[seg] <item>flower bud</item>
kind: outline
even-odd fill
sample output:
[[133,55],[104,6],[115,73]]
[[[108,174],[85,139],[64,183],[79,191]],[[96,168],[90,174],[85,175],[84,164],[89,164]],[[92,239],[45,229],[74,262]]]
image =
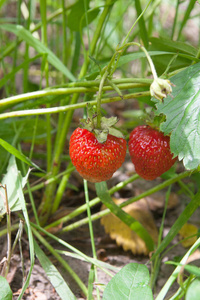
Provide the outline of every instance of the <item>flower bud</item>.
[[151,96],[152,96],[161,101],[164,99],[162,98],[166,98],[168,94],[170,94],[172,91],[172,86],[171,88],[172,83],[168,80],[163,79],[159,78],[155,79],[154,80],[150,87],[150,92]]

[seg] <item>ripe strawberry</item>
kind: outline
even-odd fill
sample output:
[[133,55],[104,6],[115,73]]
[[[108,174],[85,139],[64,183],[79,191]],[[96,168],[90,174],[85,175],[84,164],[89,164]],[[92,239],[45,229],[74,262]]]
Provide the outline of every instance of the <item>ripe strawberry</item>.
[[121,166],[125,159],[126,153],[126,142],[123,138],[119,138],[115,136],[108,134],[106,141],[104,143],[100,143],[97,139],[93,133],[85,129],[77,128],[73,133],[70,139],[70,146],[69,151],[72,162],[75,167],[82,177],[89,181],[94,182],[98,182],[105,181],[111,178],[114,172]]
[[143,178],[147,180],[152,180],[161,175],[165,172],[170,169],[175,162],[177,158],[173,158],[173,156],[170,150],[170,140],[169,136],[164,136],[164,134],[154,129],[149,126],[138,126],[131,132],[129,142],[129,152],[133,163],[135,167],[135,171]]

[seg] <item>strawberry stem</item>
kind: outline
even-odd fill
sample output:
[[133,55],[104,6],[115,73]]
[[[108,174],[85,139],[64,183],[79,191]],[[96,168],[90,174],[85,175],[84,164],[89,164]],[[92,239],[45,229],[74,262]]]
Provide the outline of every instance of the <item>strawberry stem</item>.
[[104,83],[106,79],[106,78],[108,75],[108,71],[106,70],[102,77],[102,78],[99,85],[99,91],[97,95],[97,129],[101,129],[101,100],[103,89]]

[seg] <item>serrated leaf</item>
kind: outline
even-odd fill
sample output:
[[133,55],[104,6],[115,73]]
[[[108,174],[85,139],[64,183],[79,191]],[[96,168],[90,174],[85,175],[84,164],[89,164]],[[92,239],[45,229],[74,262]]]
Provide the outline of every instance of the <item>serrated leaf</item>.
[[12,292],[9,285],[7,281],[4,277],[0,276],[0,300],[12,300]]
[[200,279],[196,279],[193,281],[192,282],[187,290],[185,300],[199,300],[200,290]]
[[200,163],[200,89],[200,62],[187,68],[176,75],[170,78],[170,80],[174,85],[172,93],[172,97],[168,96],[163,103],[157,103],[157,114],[166,114],[166,121],[161,124],[161,129],[166,135],[171,133],[170,144],[171,150],[174,156],[178,156],[179,160],[183,160],[185,168],[191,170],[197,168]]
[[113,299],[118,300],[136,300],[140,299],[145,300],[153,300],[152,291],[148,285],[149,279],[149,273],[148,269],[145,265],[134,263],[130,263],[121,269],[111,280],[108,284],[103,294],[103,300],[109,300]]

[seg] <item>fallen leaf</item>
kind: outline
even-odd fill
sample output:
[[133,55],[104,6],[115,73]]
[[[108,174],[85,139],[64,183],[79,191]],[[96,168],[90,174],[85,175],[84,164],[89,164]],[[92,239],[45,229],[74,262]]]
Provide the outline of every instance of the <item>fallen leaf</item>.
[[[133,231],[117,217],[111,213],[101,218],[101,223],[104,227],[107,234],[108,233],[112,239],[116,240],[117,245],[123,247],[124,251],[131,250],[133,254],[144,255],[148,255],[149,252],[144,241]],[[131,204],[123,208],[124,211],[129,214],[138,221],[144,226],[151,236],[155,243],[157,243],[158,236],[158,232],[152,215],[144,198],[139,201]],[[112,198],[114,202],[118,205],[127,199],[120,199]],[[102,209],[105,209],[105,206],[103,204]]]
[[[194,224],[185,223],[179,232],[179,239],[181,240],[187,238],[188,238],[181,243],[184,248],[187,248],[193,245],[197,239],[197,236],[198,230],[197,226],[193,225]],[[190,238],[189,237],[193,235],[196,235]]]

